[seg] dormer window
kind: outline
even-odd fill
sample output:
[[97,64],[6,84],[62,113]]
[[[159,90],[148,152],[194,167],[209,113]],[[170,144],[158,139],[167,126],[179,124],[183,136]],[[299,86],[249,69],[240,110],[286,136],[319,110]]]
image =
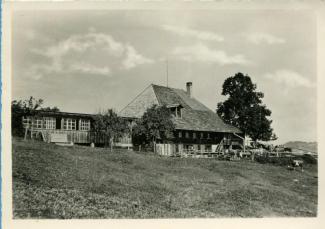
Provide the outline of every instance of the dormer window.
[[167,106],[170,110],[173,116],[177,118],[182,118],[182,109],[183,107],[179,104],[172,104],[168,106]]
[[182,108],[180,107],[176,107],[175,112],[175,117],[182,118]]

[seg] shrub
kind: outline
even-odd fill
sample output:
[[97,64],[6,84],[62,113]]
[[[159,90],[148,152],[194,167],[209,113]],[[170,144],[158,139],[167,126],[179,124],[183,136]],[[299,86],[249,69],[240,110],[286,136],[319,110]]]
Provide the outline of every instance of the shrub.
[[293,157],[275,157],[257,156],[255,157],[255,161],[256,161],[263,164],[268,163],[276,165],[283,166],[291,165],[293,160],[303,160],[305,164],[317,164],[317,159],[310,155],[306,154],[305,155]]
[[256,156],[255,159],[258,162],[263,164],[268,163],[276,165],[283,166],[291,165],[292,163],[292,158],[284,157],[270,157],[260,156]]
[[317,159],[310,155],[306,154],[305,154],[301,156],[301,159],[307,164],[317,164]]

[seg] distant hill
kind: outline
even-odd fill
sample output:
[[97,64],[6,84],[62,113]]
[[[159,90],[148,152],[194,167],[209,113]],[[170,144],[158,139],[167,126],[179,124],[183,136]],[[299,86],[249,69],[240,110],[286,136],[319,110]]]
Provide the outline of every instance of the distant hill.
[[311,142],[295,141],[291,141],[286,143],[285,142],[284,146],[289,148],[298,149],[304,150],[312,152],[317,152],[317,142]]

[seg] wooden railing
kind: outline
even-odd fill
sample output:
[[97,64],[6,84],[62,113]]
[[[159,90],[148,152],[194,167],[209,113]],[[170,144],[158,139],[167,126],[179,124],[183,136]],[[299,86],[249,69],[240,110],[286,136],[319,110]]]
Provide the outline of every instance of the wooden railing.
[[[105,144],[105,143],[109,144],[109,140],[108,137],[103,134],[98,133],[90,131],[70,130],[48,129],[32,129],[31,132],[31,136],[35,138],[40,137],[43,141],[47,142],[51,142],[51,135],[54,134],[66,134],[67,136],[67,141],[70,142],[82,144],[88,144],[92,143],[99,144]],[[127,147],[132,147],[132,140],[129,136],[125,136],[116,141],[114,145],[118,146]]]
[[179,152],[175,152],[172,156],[179,157],[185,157],[202,158],[207,158],[216,157],[222,154],[219,152],[214,152],[211,150],[183,150]]
[[37,138],[37,134],[41,135],[44,141],[49,142],[51,142],[51,135],[54,134],[66,134],[67,136],[67,140],[68,142],[81,143],[91,143],[92,141],[92,133],[88,131],[69,130],[65,130],[37,129],[33,129],[31,134],[32,136],[36,136]]

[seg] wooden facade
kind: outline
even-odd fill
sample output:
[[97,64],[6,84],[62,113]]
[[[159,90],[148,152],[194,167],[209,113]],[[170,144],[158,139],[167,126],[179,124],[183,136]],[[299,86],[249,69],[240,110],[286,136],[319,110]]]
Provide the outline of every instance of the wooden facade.
[[[93,115],[87,114],[74,113],[60,112],[39,112],[38,114],[23,117],[23,120],[22,120],[25,131],[25,138],[27,137],[40,139],[46,142],[78,144],[89,144],[93,143],[99,145],[104,145],[109,144],[109,139],[102,134],[96,133],[93,129],[93,124],[94,120]],[[114,146],[132,148],[132,143],[131,139],[127,134],[125,136],[119,139]]]
[[219,154],[224,151],[242,148],[243,144],[243,140],[238,136],[231,133],[209,132],[192,131],[184,130],[175,130],[174,138],[167,141],[158,141],[155,151],[160,155],[165,156],[181,156],[188,157],[186,156],[201,157],[212,157]]
[[185,152],[194,152],[198,153],[205,152],[213,152],[243,147],[243,138],[239,135],[243,134],[239,129],[226,123],[213,111],[193,97],[192,88],[193,84],[190,82],[186,82],[186,90],[151,84],[119,112],[119,116],[132,119],[141,118],[148,108],[154,105],[159,106],[164,106],[170,109],[172,116],[172,121],[175,127],[174,138],[170,139],[158,139],[155,143],[155,150],[158,154],[171,156],[177,154]]

